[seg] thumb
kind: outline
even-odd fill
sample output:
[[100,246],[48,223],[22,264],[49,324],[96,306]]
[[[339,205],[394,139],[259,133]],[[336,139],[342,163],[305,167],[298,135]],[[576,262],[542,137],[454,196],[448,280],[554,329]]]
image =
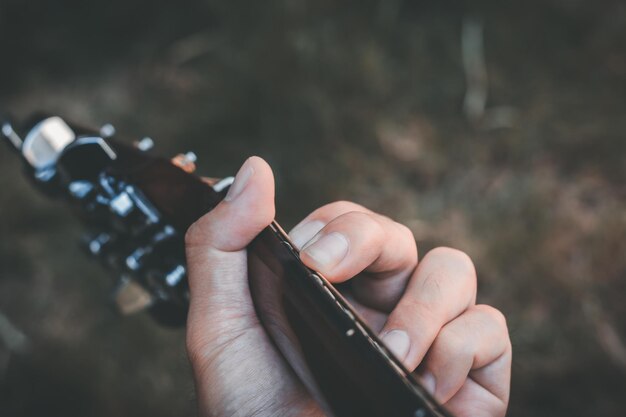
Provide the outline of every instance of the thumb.
[[198,337],[205,343],[256,323],[256,318],[248,290],[246,246],[273,220],[275,214],[274,197],[274,179],[270,166],[260,157],[251,157],[242,165],[224,200],[192,225],[185,236],[188,276],[190,291],[190,304],[188,322],[188,336],[193,338]]

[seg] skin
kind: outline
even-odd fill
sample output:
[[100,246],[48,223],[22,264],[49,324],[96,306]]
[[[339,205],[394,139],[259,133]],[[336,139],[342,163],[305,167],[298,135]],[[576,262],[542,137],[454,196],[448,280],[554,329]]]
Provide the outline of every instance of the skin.
[[[345,295],[408,369],[416,371],[427,389],[457,417],[497,417],[505,415],[509,398],[512,349],[504,316],[493,307],[476,304],[476,273],[471,259],[461,251],[444,247],[432,250],[419,260],[414,237],[406,227],[354,203],[335,202],[315,210],[290,232],[291,239],[301,250],[302,261],[310,267],[319,270],[334,284],[352,280],[350,292]],[[200,414],[206,416],[319,416],[323,414],[274,347],[255,314],[248,288],[246,246],[274,219],[274,180],[270,167],[261,158],[252,157],[243,164],[225,200],[191,226],[186,235],[186,246],[191,297],[187,331],[187,348],[194,372]]]

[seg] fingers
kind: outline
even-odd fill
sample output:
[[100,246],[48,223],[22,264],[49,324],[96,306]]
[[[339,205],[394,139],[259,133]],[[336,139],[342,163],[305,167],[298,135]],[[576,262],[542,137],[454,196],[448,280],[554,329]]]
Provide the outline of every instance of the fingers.
[[350,212],[374,213],[372,211],[358,204],[347,201],[337,201],[332,203],[322,206],[311,213],[295,226],[289,233],[290,238],[299,250],[318,233],[324,226],[337,217]]
[[510,372],[511,348],[505,318],[498,310],[486,305],[478,305],[469,308],[466,312],[443,327],[436,338],[420,368],[423,381],[440,402],[446,403],[461,389],[470,374],[474,381],[490,392],[504,404],[508,403],[508,391]]
[[476,274],[473,264],[467,255],[457,250],[443,247],[432,250],[423,258],[410,280],[402,298],[389,316],[381,333],[381,338],[410,371],[414,370],[422,360],[443,326],[460,315],[475,304],[476,290]]
[[[187,232],[185,239],[190,291],[190,307],[188,323],[191,335],[201,334],[203,338],[218,334],[222,330],[234,325],[235,320],[243,327],[249,324],[245,321],[254,319],[254,310],[249,296],[247,276],[247,258],[245,248],[259,232],[274,219],[274,182],[271,170],[265,161],[257,157],[252,157],[245,162],[239,171],[226,197],[221,203],[191,226]],[[207,331],[191,331],[199,322]]]
[[343,282],[364,271],[368,272],[354,281],[352,287],[355,297],[363,304],[382,311],[390,311],[397,302],[403,291],[410,275],[416,266],[418,257],[415,241],[409,229],[384,216],[376,214],[356,204],[342,201],[327,205],[313,212],[291,231],[290,236],[296,245],[301,248],[300,259],[308,266],[319,271],[332,282]]

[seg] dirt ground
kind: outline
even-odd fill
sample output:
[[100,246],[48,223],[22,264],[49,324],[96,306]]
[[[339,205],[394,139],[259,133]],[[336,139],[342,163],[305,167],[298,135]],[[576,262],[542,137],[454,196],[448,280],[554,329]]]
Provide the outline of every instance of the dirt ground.
[[[626,4],[618,0],[595,2],[552,0],[517,2],[436,2],[436,6],[403,0],[221,2],[152,0],[93,2],[74,0],[0,0],[0,106],[20,117],[40,109],[95,126],[110,121],[127,137],[153,136],[157,152],[166,155],[192,150],[198,154],[200,173],[214,177],[233,173],[248,155],[259,154],[272,163],[277,179],[278,218],[287,228],[318,206],[338,198],[357,201],[411,226],[422,254],[438,244],[463,249],[474,258],[479,275],[479,301],[495,305],[507,315],[515,351],[510,417],[623,416],[626,411],[626,73]],[[184,331],[161,329],[143,315],[120,319],[108,301],[113,279],[80,253],[77,243],[81,228],[67,210],[37,194],[21,175],[18,161],[6,148],[0,152],[0,326],[6,334],[7,320],[31,347],[25,354],[6,343],[0,345],[0,416],[195,416],[192,381],[184,350]]]

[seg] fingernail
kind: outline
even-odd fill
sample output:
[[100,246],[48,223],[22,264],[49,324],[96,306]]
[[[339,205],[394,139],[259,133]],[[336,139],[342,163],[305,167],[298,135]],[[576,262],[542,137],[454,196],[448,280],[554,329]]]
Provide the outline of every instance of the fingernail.
[[325,224],[318,220],[314,220],[305,223],[297,225],[289,234],[291,240],[297,248],[301,248],[310,240],[323,228]]
[[249,180],[254,173],[254,169],[246,161],[240,169],[236,175],[233,183],[230,187],[226,196],[223,200],[231,201],[238,197],[242,192],[245,188]]
[[328,270],[338,264],[346,255],[348,251],[349,245],[347,238],[339,232],[332,232],[311,241],[303,247],[302,252],[306,253],[313,261],[318,269]]
[[427,371],[422,375],[421,380],[423,386],[430,394],[434,396],[436,387],[436,380],[434,376],[431,372]]
[[393,330],[383,335],[382,339],[388,348],[399,360],[403,361],[406,357],[409,351],[410,345],[410,340],[407,332],[402,330]]

